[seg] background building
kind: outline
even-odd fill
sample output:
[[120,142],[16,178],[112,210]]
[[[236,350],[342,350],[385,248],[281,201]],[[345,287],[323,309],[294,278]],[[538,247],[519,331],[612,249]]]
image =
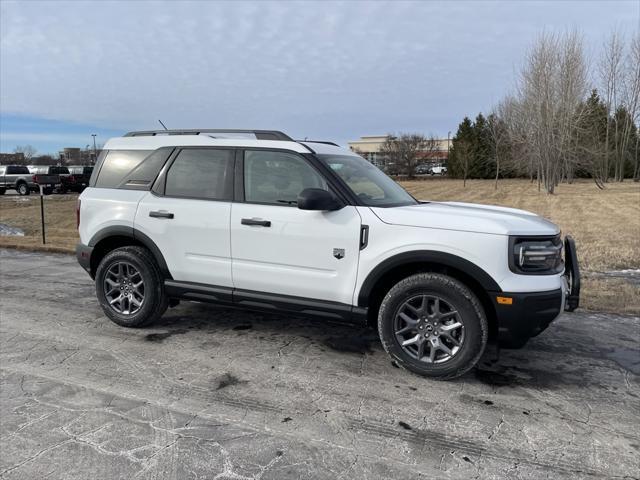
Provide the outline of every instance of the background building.
[[[358,140],[348,142],[349,148],[358,153],[375,165],[381,168],[386,167],[386,160],[380,152],[381,147],[390,136],[388,135],[374,135],[370,136],[363,136]],[[424,152],[421,159],[421,163],[428,165],[439,164],[445,164],[448,159],[448,153],[450,144],[449,139],[436,139],[437,144],[437,148],[428,150]]]

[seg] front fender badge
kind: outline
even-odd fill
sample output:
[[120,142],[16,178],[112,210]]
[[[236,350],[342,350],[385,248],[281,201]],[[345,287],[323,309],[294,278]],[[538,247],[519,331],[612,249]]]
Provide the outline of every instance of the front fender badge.
[[345,257],[345,249],[341,248],[334,248],[333,251],[333,256],[337,259],[339,260]]

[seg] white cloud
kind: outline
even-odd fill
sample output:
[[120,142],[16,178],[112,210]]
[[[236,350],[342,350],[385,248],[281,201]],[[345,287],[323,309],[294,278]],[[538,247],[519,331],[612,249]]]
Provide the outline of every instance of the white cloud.
[[230,127],[281,128],[297,136],[325,136],[341,140],[356,134],[405,129],[442,132],[453,130],[461,117],[485,109],[509,87],[513,69],[527,45],[539,30],[577,25],[595,43],[616,24],[633,25],[639,11],[635,3],[505,3],[446,2],[399,3],[332,3],[112,2],[29,2],[1,2],[0,111],[86,123],[117,129],[155,128],[159,117],[171,127]]

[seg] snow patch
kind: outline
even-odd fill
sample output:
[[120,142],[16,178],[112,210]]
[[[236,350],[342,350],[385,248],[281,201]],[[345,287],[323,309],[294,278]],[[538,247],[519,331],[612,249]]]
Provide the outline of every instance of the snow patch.
[[24,236],[24,232],[21,229],[14,227],[1,223],[0,224],[0,236]]

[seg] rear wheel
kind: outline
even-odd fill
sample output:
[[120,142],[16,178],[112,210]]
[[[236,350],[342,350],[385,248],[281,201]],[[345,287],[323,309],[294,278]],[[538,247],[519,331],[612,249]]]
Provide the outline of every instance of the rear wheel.
[[19,195],[24,196],[28,195],[30,194],[30,190],[27,184],[23,182],[18,184],[16,189]]
[[4,188],[0,188],[0,195],[4,195],[6,191],[6,189]]
[[102,308],[106,315],[113,321],[119,325],[127,327],[141,327],[149,324],[160,318],[166,310],[168,305],[168,299],[165,294],[163,277],[155,260],[148,250],[135,246],[129,246],[116,249],[106,255],[101,261],[96,273],[96,294]]
[[392,288],[385,297],[381,305],[378,320],[380,338],[386,351],[400,366],[420,375],[441,379],[451,379],[461,376],[473,367],[483,354],[488,339],[488,323],[480,302],[470,289],[460,282],[448,276],[432,273],[415,274],[401,281]]

